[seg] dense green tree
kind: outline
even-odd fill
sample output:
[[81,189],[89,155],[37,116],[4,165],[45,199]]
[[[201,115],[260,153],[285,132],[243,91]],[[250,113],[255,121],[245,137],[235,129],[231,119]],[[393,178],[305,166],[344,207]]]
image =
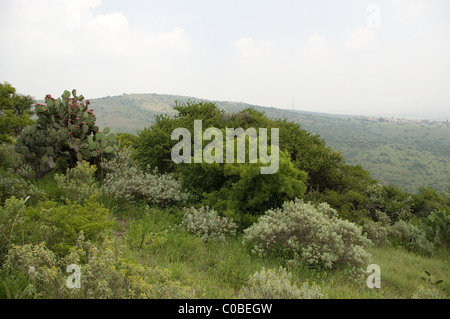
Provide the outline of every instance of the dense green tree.
[[0,83],[0,142],[12,142],[12,137],[16,137],[24,127],[32,123],[33,122],[31,118],[32,114],[31,107],[35,102],[33,97],[26,95],[18,94],[15,88],[5,81],[4,84]]
[[[225,157],[223,163],[208,163],[196,164],[191,160],[192,164],[175,164],[171,158],[172,147],[180,141],[171,141],[172,131],[177,128],[186,128],[191,134],[191,154],[194,154],[194,120],[202,120],[203,130],[212,127],[221,130],[223,139],[223,154],[226,154],[226,128],[241,128],[245,130],[249,128],[266,128],[268,133],[268,145],[272,145],[271,136],[271,128],[278,128],[279,122],[267,118],[263,113],[248,109],[238,113],[226,114],[213,103],[208,102],[188,103],[174,106],[179,113],[175,116],[157,116],[155,124],[139,133],[139,140],[137,144],[136,159],[144,166],[156,167],[163,172],[175,172],[180,178],[183,184],[195,197],[222,212],[236,212],[257,215],[270,208],[281,206],[284,201],[302,197],[306,191],[307,173],[299,168],[292,162],[290,153],[284,150],[283,136],[280,136],[280,147],[279,168],[277,174],[261,175],[261,167],[268,164],[255,163],[246,165],[231,163],[226,163]],[[246,163],[249,161],[248,137],[246,143]],[[211,141],[202,139],[202,151]]]
[[163,173],[174,173],[177,169],[177,165],[171,160],[171,151],[174,145],[178,143],[177,141],[171,141],[171,133],[177,128],[187,128],[192,134],[194,126],[194,120],[203,120],[203,127],[221,127],[220,123],[223,112],[218,109],[214,103],[208,102],[201,102],[195,103],[191,102],[187,102],[183,104],[176,104],[174,108],[179,113],[173,117],[166,115],[157,115],[155,124],[139,132],[139,139],[137,142],[137,147],[135,157],[142,167],[150,166],[156,168]]
[[365,207],[371,212],[371,216],[373,220],[377,221],[376,215],[373,213],[377,210],[386,213],[389,218],[394,222],[400,220],[404,220],[408,221],[412,216],[414,204],[412,196],[409,193],[405,192],[400,188],[396,186],[389,186],[378,185],[367,188],[366,192],[367,199]]
[[432,187],[421,187],[418,194],[412,194],[413,202],[413,206],[412,210],[414,215],[421,217],[427,217],[431,213],[435,211],[440,211],[450,213],[450,208],[448,196],[440,193]]
[[[212,102],[188,102],[183,104],[176,104],[174,108],[178,112],[175,116],[161,115],[157,116],[155,124],[139,133],[135,158],[142,167],[158,168],[162,173],[175,173],[194,197],[222,212],[231,211],[256,215],[268,208],[279,207],[283,201],[302,196],[317,203],[325,201],[340,211],[340,215],[353,221],[361,222],[369,217],[377,221],[377,210],[386,213],[393,222],[400,220],[408,220],[413,217],[426,217],[433,211],[446,211],[448,197],[438,193],[432,189],[424,189],[416,196],[405,192],[394,186],[380,186],[361,165],[348,165],[340,152],[335,151],[326,145],[325,141],[319,136],[302,129],[301,125],[284,119],[270,119],[263,113],[250,108],[236,113],[225,113]],[[172,132],[178,128],[186,128],[191,134],[191,154],[194,154],[194,120],[202,120],[203,131],[210,127],[218,128],[224,137],[226,128],[267,128],[269,134],[272,128],[279,128],[280,171],[272,176],[264,176],[260,174],[258,165],[223,164],[219,163],[207,164],[176,164],[172,161],[171,154],[172,149],[179,141],[170,139]],[[203,140],[202,144],[203,148],[211,142]],[[289,189],[285,187],[286,182],[293,186]],[[270,133],[267,140],[270,146],[271,140]],[[307,192],[301,190],[303,186],[307,186]]]
[[302,129],[300,125],[294,122],[290,122],[286,119],[273,121],[272,127],[279,127],[280,131],[280,148],[287,150],[289,152],[295,167],[308,173],[308,188],[322,191],[328,188],[332,188],[335,186],[336,176],[339,172],[339,168],[343,165],[343,156],[338,152],[334,151],[329,147],[327,147],[325,142],[319,135],[315,135],[307,131]]
[[257,128],[268,128],[270,143],[270,128],[279,128],[279,141],[280,149],[288,151],[295,168],[308,173],[308,179],[307,184],[309,189],[325,190],[334,186],[339,174],[339,170],[343,163],[343,158],[340,153],[332,150],[318,135],[314,135],[302,129],[300,125],[284,119],[274,120],[268,118],[264,114],[253,109],[247,109],[237,113],[228,114],[218,109],[214,103],[208,102],[195,103],[189,102],[174,107],[178,112],[176,116],[158,115],[154,125],[139,132],[139,137],[136,158],[142,165],[156,167],[163,172],[176,172],[177,166],[171,161],[171,149],[178,141],[171,141],[171,134],[174,129],[182,127],[188,129],[192,136],[194,120],[203,120],[203,128],[214,127],[221,129],[242,127],[244,130],[250,127]]

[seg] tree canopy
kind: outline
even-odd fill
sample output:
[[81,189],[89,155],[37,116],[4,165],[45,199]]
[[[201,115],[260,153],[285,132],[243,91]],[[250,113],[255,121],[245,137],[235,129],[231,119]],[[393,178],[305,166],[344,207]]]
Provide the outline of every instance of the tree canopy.
[[14,137],[15,137],[20,133],[22,129],[33,122],[31,118],[33,114],[31,107],[35,102],[34,98],[28,95],[18,94],[13,86],[7,82],[0,83],[0,142],[5,142],[12,143]]

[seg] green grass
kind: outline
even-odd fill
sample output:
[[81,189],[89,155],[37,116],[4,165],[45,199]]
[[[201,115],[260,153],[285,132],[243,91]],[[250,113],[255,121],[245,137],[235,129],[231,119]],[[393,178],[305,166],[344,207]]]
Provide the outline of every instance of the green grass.
[[[128,226],[125,233],[119,240],[125,245],[127,257],[148,265],[169,269],[174,279],[179,280],[184,284],[191,286],[196,285],[201,287],[204,298],[235,298],[250,276],[263,267],[270,268],[287,267],[293,276],[292,280],[298,285],[306,281],[317,283],[328,298],[347,299],[385,298],[394,299],[409,299],[422,286],[428,286],[421,278],[425,270],[431,273],[434,281],[441,279],[445,281],[438,286],[440,294],[447,299],[450,295],[450,271],[448,251],[443,251],[439,256],[430,258],[410,253],[404,250],[391,247],[377,247],[369,249],[375,263],[381,267],[381,289],[369,289],[366,285],[366,276],[356,279],[346,269],[330,270],[310,269],[304,265],[298,264],[289,266],[275,256],[260,257],[252,255],[247,247],[242,244],[242,235],[230,237],[223,243],[208,242],[204,243],[201,239],[178,228],[179,218],[176,214],[170,214],[166,211],[155,209],[145,209],[140,211],[135,208],[136,215],[130,219],[126,217],[121,221]],[[128,214],[121,213],[122,218]]]
[[448,253],[443,253],[442,256],[429,258],[420,256],[401,249],[387,248],[378,248],[371,251],[375,261],[381,268],[382,274],[382,282],[385,289],[393,293],[393,297],[398,296],[410,297],[413,293],[417,291],[420,286],[428,286],[420,277],[426,277],[425,270],[432,274],[433,282],[437,280],[444,280],[439,286],[440,291],[448,297],[450,296],[450,261]]
[[[347,299],[376,298],[399,299],[408,299],[422,287],[431,287],[420,278],[426,276],[425,271],[431,273],[433,282],[443,280],[437,287],[440,294],[446,298],[450,298],[450,259],[449,250],[441,250],[433,257],[420,256],[402,249],[388,246],[382,247],[374,247],[369,250],[373,257],[371,262],[381,267],[381,289],[369,289],[366,285],[366,276],[356,280],[346,269],[330,270],[312,269],[302,264],[288,265],[279,257],[270,255],[263,258],[254,255],[242,244],[242,234],[227,238],[224,243],[209,242],[205,243],[199,238],[190,234],[178,227],[181,221],[181,215],[179,211],[172,209],[163,210],[149,207],[145,202],[129,203],[116,202],[113,198],[102,196],[98,199],[109,209],[116,222],[113,231],[117,244],[122,244],[126,258],[147,265],[169,270],[173,280],[179,280],[183,285],[198,287],[203,298],[236,298],[242,286],[246,284],[249,277],[263,267],[272,268],[286,267],[292,274],[292,280],[299,286],[306,281],[318,284],[327,298]],[[45,190],[50,198],[60,198],[59,189],[54,186],[53,175],[48,175],[34,183],[39,187]],[[21,280],[7,278],[6,283],[14,296],[23,284]]]
[[[437,287],[439,294],[447,300],[450,296],[450,258],[449,249],[438,251],[434,257],[421,256],[402,249],[388,246],[369,248],[373,263],[381,267],[381,289],[369,289],[366,285],[366,277],[356,278],[349,273],[348,269],[327,270],[310,268],[302,264],[287,265],[281,258],[271,255],[264,257],[254,256],[242,242],[242,234],[227,238],[226,242],[204,242],[199,238],[186,232],[178,226],[181,221],[181,213],[174,209],[164,209],[150,208],[145,202],[129,203],[118,202],[112,198],[102,196],[98,199],[110,209],[112,217],[116,220],[113,232],[116,243],[121,246],[127,259],[146,265],[169,270],[173,280],[179,280],[184,286],[197,287],[201,298],[237,298],[239,291],[247,282],[249,277],[262,268],[273,268],[286,267],[292,274],[292,280],[298,287],[305,281],[318,284],[327,298],[338,299],[373,299],[377,298],[396,299],[409,299],[422,287],[430,288],[432,286],[421,279],[427,270],[432,276],[432,281],[443,280]],[[0,298],[11,296],[21,296],[21,292],[26,286],[26,278],[4,277],[5,282],[0,282]],[[46,191],[49,198],[60,198],[59,188],[54,187],[54,179],[51,174],[33,183]]]

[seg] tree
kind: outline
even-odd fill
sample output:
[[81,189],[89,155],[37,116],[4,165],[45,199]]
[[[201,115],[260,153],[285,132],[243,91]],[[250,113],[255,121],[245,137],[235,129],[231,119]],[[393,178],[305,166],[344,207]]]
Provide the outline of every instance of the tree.
[[[260,127],[267,129],[268,135],[267,143],[271,146],[271,128],[278,128],[278,122],[269,119],[262,113],[252,109],[247,109],[237,113],[228,114],[218,108],[213,102],[202,102],[194,103],[188,102],[174,107],[179,113],[174,116],[160,115],[153,126],[140,132],[136,157],[143,167],[149,165],[163,172],[177,173],[184,187],[200,200],[204,200],[206,204],[212,206],[222,213],[232,213],[234,218],[244,214],[258,215],[270,208],[281,206],[284,201],[302,197],[306,190],[307,172],[297,168],[291,160],[291,155],[280,147],[279,170],[274,174],[261,174],[261,167],[269,166],[259,162],[246,165],[237,163],[236,157],[232,164],[227,161],[208,163],[204,159],[203,163],[195,163],[193,156],[190,164],[182,163],[176,165],[171,158],[171,150],[179,141],[170,139],[174,129],[185,128],[189,131],[191,137],[194,137],[194,120],[202,120],[202,129],[217,128],[222,134],[221,147],[223,147],[222,154],[226,154],[226,128],[247,130],[252,127],[257,131]],[[245,162],[249,163],[249,147],[245,146]],[[202,139],[202,150],[212,142],[207,139]],[[187,144],[191,149],[192,155],[195,142],[193,138]],[[281,136],[280,145],[285,145],[282,140],[285,137]],[[268,145],[268,154],[272,152]],[[245,144],[248,145],[248,135]],[[238,156],[236,151],[233,156]]]
[[156,124],[139,132],[139,139],[137,143],[137,147],[135,157],[139,164],[144,168],[149,164],[152,168],[156,168],[163,173],[174,173],[177,169],[177,165],[171,160],[171,150],[177,142],[171,140],[171,135],[174,129],[179,128],[186,128],[193,133],[194,124],[194,120],[203,120],[203,127],[215,127],[222,128],[220,120],[224,111],[219,110],[215,104],[210,102],[191,102],[189,101],[183,104],[176,103],[174,109],[178,111],[178,114],[172,117],[164,114],[156,116]]
[[0,82],[0,142],[5,142],[12,143],[13,141],[12,137],[16,137],[25,126],[32,124],[32,120],[31,117],[33,113],[30,109],[35,102],[33,97],[16,93],[16,89],[6,82],[2,84]]
[[295,167],[308,173],[308,189],[311,190],[323,191],[328,188],[333,188],[336,184],[336,180],[344,162],[342,154],[327,147],[325,142],[319,135],[313,134],[301,128],[300,124],[287,121],[287,119],[274,120],[271,126],[280,128],[280,148],[286,150],[290,153],[292,162],[294,163]]

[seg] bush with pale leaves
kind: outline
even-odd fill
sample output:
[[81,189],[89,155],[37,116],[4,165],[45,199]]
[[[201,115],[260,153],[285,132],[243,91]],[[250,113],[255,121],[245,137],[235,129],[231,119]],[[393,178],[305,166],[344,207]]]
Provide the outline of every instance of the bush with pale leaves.
[[236,231],[237,225],[232,221],[226,217],[222,217],[214,210],[207,207],[202,207],[198,209],[192,207],[184,210],[181,226],[189,232],[199,236],[205,241],[221,241],[225,240],[225,235],[229,234],[234,235]]
[[361,229],[353,223],[339,219],[335,210],[325,203],[314,206],[299,199],[284,203],[282,209],[269,210],[254,224],[245,231],[244,242],[253,248],[252,252],[262,255],[273,252],[283,256],[289,256],[291,260],[303,262],[311,266],[318,266],[328,268],[335,268],[340,265],[346,265],[359,268],[368,262],[370,255],[364,248],[372,242],[361,234]]
[[103,183],[103,190],[106,194],[115,196],[117,198],[124,201],[130,201],[145,200],[151,204],[161,206],[165,206],[178,203],[184,203],[187,199],[187,195],[182,189],[181,185],[172,175],[166,174],[160,174],[155,170],[151,173],[142,171],[134,165],[130,157],[130,151],[125,149],[118,152],[116,157],[102,164],[102,168],[106,174]]
[[323,295],[319,286],[305,282],[299,287],[291,283],[291,274],[287,272],[284,268],[280,267],[278,270],[274,269],[267,269],[263,268],[250,277],[246,286],[242,287],[239,294],[239,298],[244,299],[322,299]]

